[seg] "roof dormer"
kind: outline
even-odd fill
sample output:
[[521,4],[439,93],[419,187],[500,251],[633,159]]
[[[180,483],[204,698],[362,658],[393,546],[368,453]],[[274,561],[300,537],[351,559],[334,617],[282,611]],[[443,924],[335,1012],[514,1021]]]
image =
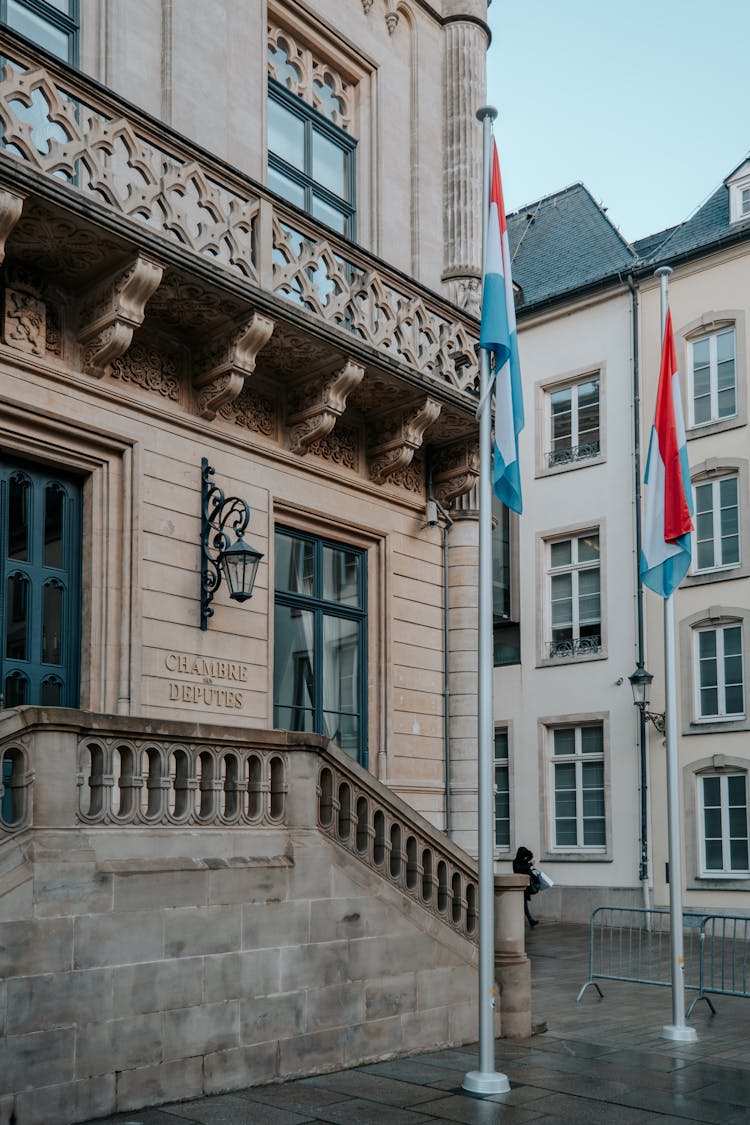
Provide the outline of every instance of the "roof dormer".
[[729,206],[730,224],[742,223],[750,221],[750,158],[736,168],[727,178],[725,182],[729,192]]

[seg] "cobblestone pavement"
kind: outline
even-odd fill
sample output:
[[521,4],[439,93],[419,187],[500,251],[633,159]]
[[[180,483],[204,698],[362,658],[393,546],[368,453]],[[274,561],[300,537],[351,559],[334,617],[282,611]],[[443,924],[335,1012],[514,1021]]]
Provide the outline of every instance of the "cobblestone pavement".
[[603,981],[603,1000],[590,988],[576,1004],[577,993],[587,977],[588,927],[543,923],[528,935],[528,951],[532,961],[534,1023],[547,1025],[527,1042],[496,1042],[496,1069],[509,1076],[511,1092],[482,1099],[461,1092],[464,1075],[478,1066],[476,1047],[441,1050],[314,1077],[100,1118],[98,1125],[368,1125],[437,1125],[441,1122],[476,1124],[530,1122],[582,1125],[673,1125],[685,1121],[741,1125],[750,1124],[750,1000],[714,996],[716,1016],[701,1002],[689,1022],[699,1034],[696,1044],[676,1043],[662,1038],[662,1027],[672,1022],[670,989]]

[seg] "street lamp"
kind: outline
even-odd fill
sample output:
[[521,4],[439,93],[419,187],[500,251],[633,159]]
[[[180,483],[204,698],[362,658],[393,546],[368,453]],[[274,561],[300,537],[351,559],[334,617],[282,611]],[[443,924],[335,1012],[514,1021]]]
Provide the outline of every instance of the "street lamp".
[[665,713],[652,712],[648,710],[648,690],[653,680],[653,675],[647,671],[643,664],[639,662],[635,670],[629,678],[633,696],[634,705],[639,708],[645,719],[650,720],[659,733],[663,733],[665,729]]
[[[251,598],[262,553],[243,541],[250,516],[250,511],[247,502],[237,497],[225,497],[223,490],[211,480],[215,470],[204,457],[201,463],[201,626],[202,631],[207,629],[208,619],[214,612],[211,604],[214,594],[220,585],[223,577],[226,582],[230,598],[241,603]],[[229,528],[237,538],[232,543]]]

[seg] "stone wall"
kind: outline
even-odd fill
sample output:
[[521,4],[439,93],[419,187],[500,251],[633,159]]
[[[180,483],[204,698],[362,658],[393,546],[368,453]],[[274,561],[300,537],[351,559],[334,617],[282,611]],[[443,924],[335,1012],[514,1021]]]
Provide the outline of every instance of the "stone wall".
[[185,831],[169,847],[184,854],[168,856],[152,833],[138,832],[129,842],[129,859],[110,859],[100,832],[79,833],[71,849],[68,836],[50,834],[15,845],[30,878],[9,895],[23,910],[0,904],[1,1009],[5,1030],[0,1067],[5,1094],[0,1100],[0,1120],[7,1121],[14,1106],[18,1125],[60,1125],[137,1107],[342,1067],[411,1051],[468,1041],[476,1035],[475,945],[444,926],[436,928],[427,914],[317,833],[234,832],[231,839]]
[[[185,723],[156,723],[69,710],[27,708],[5,712],[0,727],[0,765],[11,762],[0,819],[0,1124],[64,1125],[102,1115],[473,1040],[477,1034],[477,884],[473,860],[336,747],[318,737]],[[523,951],[522,876],[509,876],[496,891],[498,983],[508,1014],[507,1035],[530,1033],[528,962]]]

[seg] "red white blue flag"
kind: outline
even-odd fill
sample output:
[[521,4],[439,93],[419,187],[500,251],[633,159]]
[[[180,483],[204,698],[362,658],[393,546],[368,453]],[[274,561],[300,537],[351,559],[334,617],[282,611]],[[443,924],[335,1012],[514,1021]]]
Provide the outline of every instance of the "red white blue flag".
[[493,486],[497,497],[509,508],[519,514],[523,509],[518,454],[518,436],[524,425],[524,415],[509,245],[497,148],[493,138],[490,177],[489,207],[484,254],[482,308],[480,334],[480,346],[494,356],[494,419]]
[[665,599],[679,586],[691,562],[692,498],[684,422],[670,310],[666,317],[654,424],[650,439],[645,480],[647,487],[640,572],[643,583]]

